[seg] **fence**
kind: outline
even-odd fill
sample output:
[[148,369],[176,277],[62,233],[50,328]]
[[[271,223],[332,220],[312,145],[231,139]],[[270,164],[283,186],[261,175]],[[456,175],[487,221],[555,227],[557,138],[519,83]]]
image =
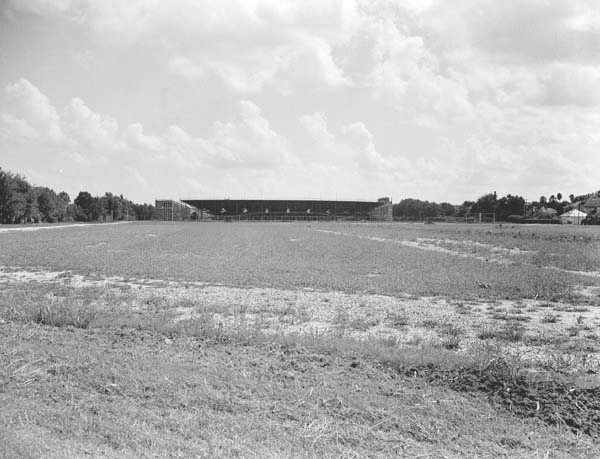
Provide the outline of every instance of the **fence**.
[[456,217],[458,216],[430,217],[408,217],[394,216],[393,220],[400,222],[427,222],[432,223],[436,222],[443,223],[469,223],[473,224],[480,223],[496,223],[495,213],[477,213],[475,214],[468,214],[464,216]]

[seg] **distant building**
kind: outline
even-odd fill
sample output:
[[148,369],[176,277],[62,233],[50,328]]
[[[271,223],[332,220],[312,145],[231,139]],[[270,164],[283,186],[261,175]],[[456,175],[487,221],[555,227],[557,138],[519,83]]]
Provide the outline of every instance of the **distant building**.
[[393,221],[393,205],[389,197],[378,198],[378,206],[372,209],[369,214],[372,220],[381,221]]
[[583,205],[583,210],[588,213],[598,213],[600,210],[600,197],[597,196],[593,196],[586,200],[584,204]]
[[155,200],[156,216],[157,214],[158,219],[166,221],[184,221],[198,218],[198,211],[195,207],[183,202],[167,199],[160,200]]
[[168,221],[206,219],[231,221],[244,220],[273,220],[277,221],[298,220],[350,220],[393,221],[393,206],[391,200],[386,197],[376,201],[300,200],[201,199],[186,199],[181,201],[167,200],[156,200],[156,211],[159,219]]
[[534,218],[539,219],[551,219],[557,217],[558,212],[556,211],[558,210],[548,207],[542,207],[536,214]]
[[576,209],[572,209],[572,210],[566,213],[560,215],[561,223],[566,224],[573,224],[578,225],[582,224],[583,220],[586,218],[587,214]]

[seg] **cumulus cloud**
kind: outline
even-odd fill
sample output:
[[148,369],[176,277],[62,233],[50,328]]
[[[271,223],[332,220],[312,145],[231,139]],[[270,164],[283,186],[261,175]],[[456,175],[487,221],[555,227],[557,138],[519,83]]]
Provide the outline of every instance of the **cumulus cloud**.
[[162,140],[155,136],[143,134],[143,126],[139,123],[132,123],[127,128],[127,139],[130,145],[143,150],[160,151],[164,149],[164,144]]
[[[406,0],[318,0],[307,2],[264,0],[193,1],[161,2],[155,0],[107,1],[75,0],[11,0],[2,7],[23,28],[32,14],[48,27],[48,38],[58,25],[81,39],[68,54],[76,67],[64,72],[66,81],[80,71],[101,74],[105,104],[78,78],[78,94],[65,94],[66,82],[57,90],[45,74],[35,79],[35,65],[21,72],[26,65],[10,63],[31,81],[43,82],[47,94],[56,94],[61,106],[54,106],[42,92],[25,78],[5,84],[0,117],[0,138],[61,149],[78,160],[105,155],[147,161],[155,167],[166,164],[180,175],[202,170],[201,177],[188,175],[195,190],[251,187],[256,193],[267,187],[301,186],[354,189],[385,186],[429,198],[472,195],[499,182],[513,184],[517,193],[522,182],[537,182],[533,187],[552,181],[552,176],[586,163],[588,171],[600,165],[596,151],[600,142],[600,7],[595,0],[535,0],[530,2],[483,0]],[[58,65],[55,57],[40,54],[40,69]],[[581,185],[589,181],[577,171],[572,174]],[[298,174],[304,179],[279,179]],[[250,185],[250,177],[263,185]],[[162,95],[157,103],[153,91]],[[219,182],[212,175],[227,177]]]
[[21,134],[25,134],[29,137],[38,137],[54,144],[61,144],[67,141],[60,124],[60,118],[55,108],[40,90],[26,79],[21,78],[14,83],[7,85],[4,90],[7,110],[10,114],[3,116],[4,130],[14,128]]
[[37,131],[32,127],[24,119],[18,118],[11,114],[4,113],[0,113],[0,135],[7,139],[19,139],[32,140],[40,138]]
[[342,132],[346,136],[348,141],[355,149],[357,161],[360,170],[367,174],[373,173],[390,177],[394,177],[410,171],[410,163],[402,157],[395,157],[382,154],[376,149],[373,136],[366,126],[363,122],[356,122],[343,127]]
[[170,71],[177,75],[184,77],[191,80],[200,78],[206,75],[206,73],[202,66],[197,64],[187,57],[179,55],[170,58],[168,63],[168,67]]
[[81,98],[73,98],[64,110],[64,115],[61,124],[65,126],[65,130],[69,133],[70,137],[86,147],[99,148],[115,148],[119,141],[118,136],[119,127],[117,121],[109,116],[104,116],[91,110]]

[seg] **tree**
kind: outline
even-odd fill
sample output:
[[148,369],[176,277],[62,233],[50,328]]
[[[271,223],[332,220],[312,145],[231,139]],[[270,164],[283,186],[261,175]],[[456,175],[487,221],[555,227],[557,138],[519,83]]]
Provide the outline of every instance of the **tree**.
[[70,202],[70,197],[67,192],[63,191],[61,191],[58,195],[58,196],[62,202],[66,205],[68,205]]
[[37,193],[35,189],[31,189],[27,194],[26,199],[25,220],[31,222],[39,222],[41,219],[38,202],[38,198]]
[[546,197],[542,195],[539,200],[539,202],[542,206],[543,205],[547,203],[547,201]]
[[459,208],[457,215],[460,217],[463,217],[471,213],[471,211],[475,204],[475,202],[471,201],[464,201]]
[[489,193],[478,198],[478,199],[475,203],[471,209],[471,213],[496,213],[496,203],[497,195],[494,193]]
[[556,197],[558,201],[562,201],[562,195],[559,191],[559,193],[557,193]]
[[76,219],[81,219],[83,215],[83,221],[91,221],[97,218],[93,218],[95,213],[97,213],[97,209],[95,209],[95,198],[93,198],[89,192],[85,191],[81,191],[75,199],[74,203],[80,210],[80,212],[76,212]]
[[59,199],[55,192],[48,188],[36,187],[38,207],[43,221],[52,223],[58,221],[59,217],[59,210],[58,203]]
[[7,223],[24,222],[26,218],[27,206],[27,197],[31,189],[30,185],[24,178],[19,175],[0,169],[0,223]]
[[455,206],[449,203],[444,202],[440,204],[439,205],[439,211],[442,217],[443,216],[453,216],[456,214],[456,210]]
[[507,220],[509,216],[522,215],[524,214],[525,200],[520,196],[514,196],[508,193],[508,195],[499,199],[497,204],[496,213],[496,220],[503,221]]

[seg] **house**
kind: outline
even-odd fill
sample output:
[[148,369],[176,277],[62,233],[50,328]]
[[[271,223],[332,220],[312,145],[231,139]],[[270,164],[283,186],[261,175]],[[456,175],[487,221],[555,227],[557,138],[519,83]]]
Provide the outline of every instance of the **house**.
[[564,224],[571,224],[580,225],[585,218],[586,218],[587,214],[576,209],[572,209],[572,210],[566,213],[560,215],[561,223]]
[[583,210],[587,213],[598,213],[600,210],[600,197],[596,196],[593,196],[586,200],[584,204],[583,205]]
[[553,219],[557,217],[557,210],[549,207],[541,207],[535,215],[534,219]]

